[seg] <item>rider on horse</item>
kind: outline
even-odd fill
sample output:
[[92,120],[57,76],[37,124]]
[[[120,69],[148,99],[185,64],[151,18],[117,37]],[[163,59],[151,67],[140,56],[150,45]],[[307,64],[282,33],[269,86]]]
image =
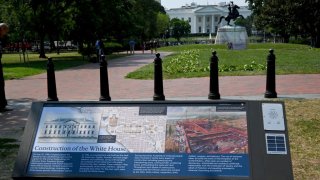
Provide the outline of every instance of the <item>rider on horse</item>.
[[239,16],[239,13],[237,9],[241,8],[240,7],[236,5],[233,4],[233,1],[231,1],[228,8],[229,12],[229,17],[230,15],[231,19],[235,18]]
[[231,1],[228,7],[229,13],[227,17],[222,16],[221,18],[220,16],[220,21],[217,23],[220,24],[222,19],[225,19],[226,20],[228,25],[230,25],[230,20],[236,20],[238,17],[245,18],[241,15],[240,15],[238,10],[237,9],[241,8],[240,7],[236,5],[233,4],[233,1]]

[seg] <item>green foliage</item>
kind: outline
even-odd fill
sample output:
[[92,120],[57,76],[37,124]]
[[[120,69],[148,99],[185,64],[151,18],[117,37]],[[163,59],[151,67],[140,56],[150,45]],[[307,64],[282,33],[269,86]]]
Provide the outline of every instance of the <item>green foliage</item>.
[[172,37],[176,38],[178,42],[179,40],[180,42],[180,38],[184,36],[185,36],[191,32],[191,28],[190,24],[186,21],[181,20],[177,18],[173,18],[170,22],[170,27],[172,35]]
[[252,35],[253,16],[251,16],[253,15],[249,16],[245,19],[238,18],[235,22],[235,25],[241,26],[245,27],[249,37],[250,36]]
[[319,8],[320,0],[280,0],[274,1],[276,0],[246,0],[249,4],[249,8],[252,9],[255,22],[255,26],[260,30],[266,31],[275,34],[279,34],[284,40],[284,42],[289,42],[290,36],[296,36],[298,35],[311,37],[311,43],[313,47],[320,47],[320,13]]
[[10,27],[10,34],[9,32],[10,41],[22,41],[22,39],[26,39],[30,41],[36,40],[40,42],[40,57],[46,57],[44,49],[44,41],[50,41],[51,48],[55,49],[54,41],[61,40],[72,40],[79,45],[80,52],[91,52],[94,44],[97,39],[105,39],[108,41],[115,41],[119,43],[127,42],[126,40],[132,38],[142,40],[148,40],[159,36],[161,32],[157,31],[157,28],[163,29],[168,27],[166,20],[164,8],[155,0],[107,0],[109,1],[76,0],[0,0],[0,18],[1,22],[6,22]]
[[163,37],[163,34],[164,36],[167,32],[166,31],[168,30],[170,23],[170,19],[169,15],[159,12],[157,18],[157,26],[156,30],[158,31],[159,36]]
[[118,52],[122,50],[123,48],[122,44],[115,42],[106,42],[105,44],[104,42],[105,52],[104,50],[105,54],[112,54],[112,52]]

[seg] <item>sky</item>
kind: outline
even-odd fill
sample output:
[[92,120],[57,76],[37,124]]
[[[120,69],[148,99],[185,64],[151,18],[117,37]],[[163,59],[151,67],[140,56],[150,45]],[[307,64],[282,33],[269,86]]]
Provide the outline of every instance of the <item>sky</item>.
[[244,1],[246,0],[161,0],[162,5],[166,8],[169,9],[174,8],[178,8],[186,4],[192,4],[190,3],[195,2],[199,5],[207,5],[207,4],[211,5],[215,5],[219,3],[220,2],[226,2],[227,4],[231,1],[233,1],[235,5],[244,6],[248,4]]

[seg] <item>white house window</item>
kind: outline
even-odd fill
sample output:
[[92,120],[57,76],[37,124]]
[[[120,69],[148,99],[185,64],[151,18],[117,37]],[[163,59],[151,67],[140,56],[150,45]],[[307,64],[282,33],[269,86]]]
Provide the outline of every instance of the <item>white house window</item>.
[[205,18],[207,19],[207,22],[210,22],[210,17]]
[[191,22],[191,17],[190,18],[189,16],[188,21]]
[[201,22],[202,20],[202,18],[200,17],[198,17],[198,22]]
[[199,27],[199,33],[203,32],[202,31],[202,29],[200,25]]

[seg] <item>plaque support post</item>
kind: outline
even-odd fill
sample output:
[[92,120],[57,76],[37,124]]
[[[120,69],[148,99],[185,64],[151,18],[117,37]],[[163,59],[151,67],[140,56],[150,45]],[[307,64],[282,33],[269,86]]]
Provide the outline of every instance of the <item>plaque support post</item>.
[[214,100],[216,99],[220,99],[219,86],[218,68],[218,62],[219,60],[217,56],[215,55],[217,54],[215,50],[214,52],[213,50],[212,55],[210,62],[210,91],[208,97],[208,99]]
[[154,93],[153,100],[156,101],[161,101],[165,100],[165,99],[163,88],[163,81],[162,64],[162,60],[159,53],[158,54],[157,52],[156,57],[154,60]]
[[275,60],[276,58],[274,54],[274,50],[272,49],[269,50],[269,55],[267,57],[267,69],[266,86],[266,91],[264,97],[267,98],[277,98],[276,86],[276,82],[275,65]]
[[54,65],[52,59],[53,58],[48,58],[47,67],[47,86],[48,96],[47,101],[58,101],[57,92],[56,83],[55,74]]
[[109,91],[108,72],[107,65],[108,65],[105,58],[105,55],[101,55],[100,58],[100,96],[99,101],[111,101],[111,99]]

